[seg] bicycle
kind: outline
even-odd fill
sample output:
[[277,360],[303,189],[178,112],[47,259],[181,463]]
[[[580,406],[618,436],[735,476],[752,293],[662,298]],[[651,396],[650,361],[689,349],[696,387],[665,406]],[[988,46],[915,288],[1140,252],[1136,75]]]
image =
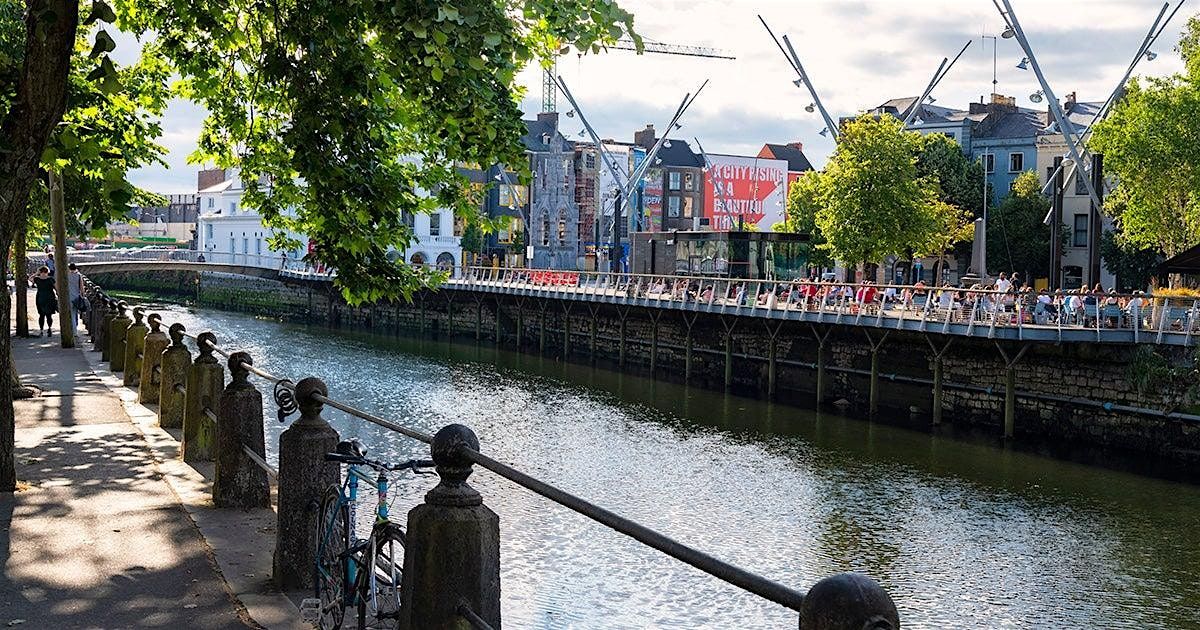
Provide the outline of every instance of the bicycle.
[[[345,620],[346,608],[355,607],[357,611],[357,628],[396,628],[399,622],[401,573],[403,565],[404,532],[400,525],[389,520],[388,491],[388,474],[408,470],[415,474],[431,475],[434,462],[427,460],[409,460],[400,464],[391,464],[366,458],[364,449],[357,440],[339,442],[335,452],[325,454],[325,460],[349,466],[345,478],[327,489],[320,504],[318,527],[316,532],[315,601],[306,606],[311,612],[306,617],[322,630],[339,630]],[[358,487],[360,480],[373,486],[377,494],[376,519],[368,539],[355,539],[354,534],[357,512]],[[377,473],[373,478],[368,471]]]

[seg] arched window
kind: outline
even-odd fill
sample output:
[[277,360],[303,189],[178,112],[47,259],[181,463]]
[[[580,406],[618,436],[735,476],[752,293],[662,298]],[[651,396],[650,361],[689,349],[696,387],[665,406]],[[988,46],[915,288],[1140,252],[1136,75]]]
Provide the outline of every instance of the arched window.
[[427,259],[424,253],[420,252],[417,252],[411,255],[410,262],[414,265],[424,265]]
[[442,252],[437,256],[436,263],[438,268],[442,270],[451,270],[455,265],[455,259],[452,253],[446,252]]
[[566,227],[565,210],[559,208],[557,222],[557,238],[560,245],[566,245]]
[[543,246],[550,246],[550,221],[548,213],[543,216],[541,236],[541,241]]

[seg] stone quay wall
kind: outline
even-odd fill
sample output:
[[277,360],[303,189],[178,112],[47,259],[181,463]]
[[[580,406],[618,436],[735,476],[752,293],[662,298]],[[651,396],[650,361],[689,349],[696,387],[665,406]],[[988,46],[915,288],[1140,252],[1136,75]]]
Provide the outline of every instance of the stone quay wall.
[[[934,415],[933,379],[936,351],[944,348],[941,417],[944,428],[1001,436],[1004,427],[1007,362],[1014,359],[1013,437],[1052,454],[1070,456],[1081,451],[1120,454],[1177,467],[1200,463],[1200,418],[1190,416],[1194,350],[1175,347],[1141,349],[1126,345],[1007,342],[898,331],[887,332],[849,325],[818,325],[712,314],[450,290],[418,292],[411,301],[351,307],[327,284],[300,285],[218,274],[165,271],[97,274],[92,278],[107,290],[127,290],[199,303],[203,306],[266,315],[289,321],[383,333],[492,342],[507,348],[583,362],[593,361],[652,377],[807,406],[817,404],[817,364],[824,364],[825,388],[820,404],[834,404],[852,414],[869,414],[872,348],[876,347],[878,418],[892,422],[927,425]],[[1145,365],[1149,354],[1160,376],[1147,382],[1134,374]],[[771,373],[772,353],[775,365],[773,392]]]

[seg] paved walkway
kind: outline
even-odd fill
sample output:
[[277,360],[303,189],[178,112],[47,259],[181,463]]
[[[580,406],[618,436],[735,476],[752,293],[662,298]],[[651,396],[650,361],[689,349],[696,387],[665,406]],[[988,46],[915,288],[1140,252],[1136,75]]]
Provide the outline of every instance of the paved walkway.
[[51,338],[13,339],[13,353],[24,383],[40,386],[45,392],[40,397],[15,403],[17,476],[26,486],[14,494],[0,494],[0,557],[5,559],[0,582],[0,625],[34,628],[257,628],[222,577],[210,547],[162,469],[163,462],[127,412],[125,403],[79,349],[62,349],[57,335]]

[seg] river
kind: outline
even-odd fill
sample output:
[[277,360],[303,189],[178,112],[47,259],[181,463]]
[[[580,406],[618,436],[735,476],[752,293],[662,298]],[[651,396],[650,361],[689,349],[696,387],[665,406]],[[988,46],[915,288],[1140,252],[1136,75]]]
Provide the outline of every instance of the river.
[[[191,332],[214,329],[223,347],[249,350],[257,365],[297,380],[308,375],[324,378],[333,397],[431,433],[451,421],[472,426],[487,454],[709,553],[798,589],[839,571],[864,571],[883,583],[896,602],[905,628],[1180,628],[1200,626],[1200,487],[799,409],[479,346],[307,328],[236,314],[165,307],[167,322],[183,321]],[[509,628],[795,628],[794,613],[731,587],[480,469],[470,480],[501,518],[503,619]],[[343,437],[358,437],[377,456],[395,459],[429,456],[425,445],[329,409],[326,416]],[[394,515],[408,511],[433,483],[424,477],[395,479]],[[267,392],[268,454],[272,460],[281,430]]]

